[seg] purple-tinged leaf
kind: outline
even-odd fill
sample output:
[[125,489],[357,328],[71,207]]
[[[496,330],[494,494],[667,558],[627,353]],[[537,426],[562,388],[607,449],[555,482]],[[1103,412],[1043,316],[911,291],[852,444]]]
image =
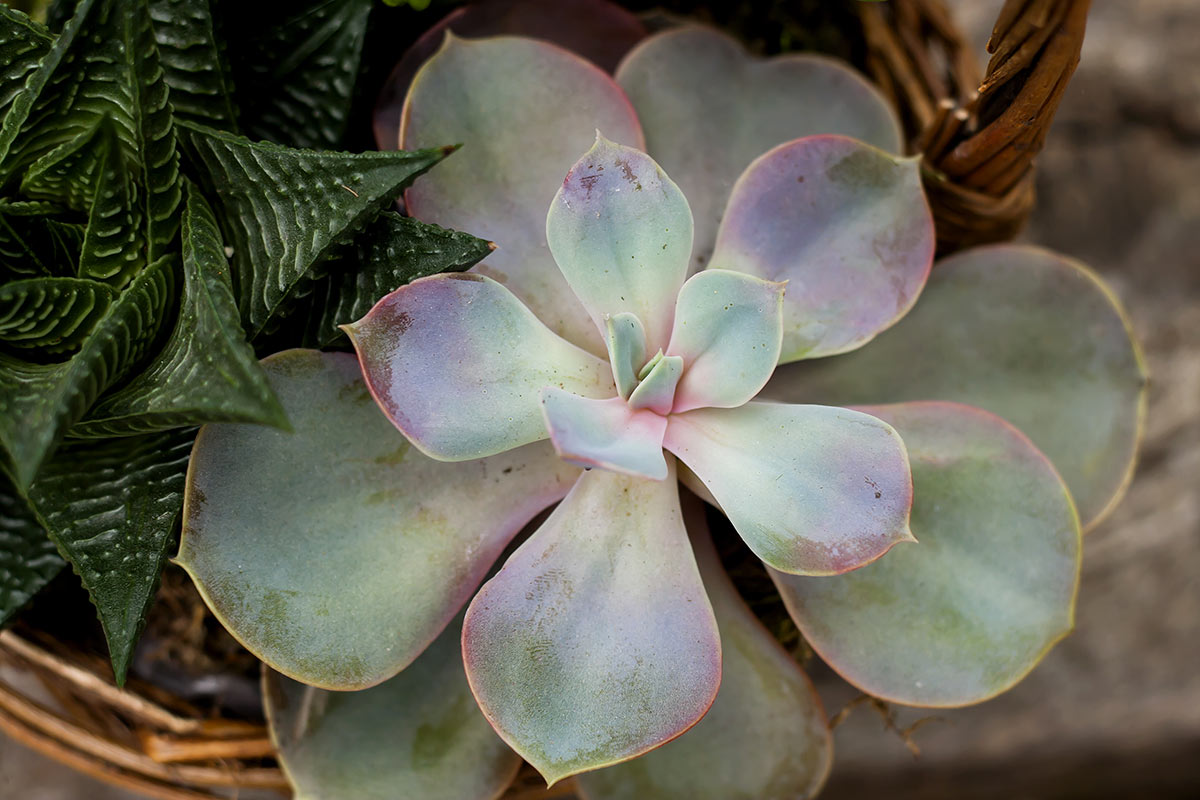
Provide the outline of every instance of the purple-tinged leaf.
[[708,28],[695,26],[665,31],[647,39],[627,56],[617,71],[617,80],[630,96],[644,126],[648,151],[676,181],[691,203],[696,225],[695,265],[703,266],[711,253],[725,202],[736,179],[754,159],[776,146],[801,137],[823,134],[847,135],[890,152],[901,152],[903,137],[896,114],[875,87],[844,63],[821,56],[791,54],[764,59],[752,54],[730,36]]
[[673,302],[687,276],[692,244],[692,219],[686,198],[650,157],[633,148],[615,144],[598,134],[594,146],[573,165],[551,205],[546,224],[547,243],[563,275],[602,332],[607,318],[623,313],[634,313],[644,326],[647,352],[665,348],[671,333]]
[[592,145],[598,128],[615,141],[641,148],[643,136],[635,114],[622,90],[597,67],[558,47],[530,39],[507,37],[469,41],[451,37],[417,74],[406,102],[400,137],[403,148],[410,149],[420,142],[460,142],[465,146],[435,172],[418,179],[404,195],[411,215],[419,219],[474,234],[497,243],[499,249],[473,269],[507,286],[557,334],[600,355],[605,350],[602,337],[555,266],[546,244],[546,209],[572,164]]
[[1022,245],[998,245],[970,250],[940,261],[914,310],[895,327],[858,352],[841,357],[782,367],[765,390],[771,397],[794,402],[853,404],[937,400],[961,402],[987,409],[1017,426],[1050,458],[1070,488],[1086,528],[1092,526],[1116,505],[1130,481],[1143,426],[1147,385],[1146,370],[1124,310],[1098,276],[1082,264],[1046,250]]
[[394,800],[399,797],[426,800],[493,800],[512,782],[522,760],[498,738],[476,706],[465,677],[461,656],[461,623],[455,621],[404,671],[376,687],[356,692],[331,692],[299,683],[264,667],[264,705],[271,735],[281,765],[300,800]]
[[867,693],[907,705],[949,707],[981,702],[1018,683],[1072,626],[1081,550],[1079,522],[1066,488],[1048,460],[1015,428],[980,408],[940,402],[869,407],[868,411],[897,426],[909,449],[915,485],[912,525],[920,544],[896,549],[877,562],[843,576],[810,578],[771,573],[789,609],[808,642],[834,670]]
[[466,273],[437,275],[412,282],[384,297],[362,320],[345,327],[358,353],[368,388],[390,420],[424,453],[439,460],[454,461],[485,457],[546,438],[539,400],[541,389],[551,385],[585,397],[611,397],[615,392],[608,364],[553,334],[509,290],[488,277]]
[[800,800],[816,796],[828,773],[832,759],[832,739],[818,695],[802,669],[753,615],[724,571],[706,531],[703,510],[698,501],[684,497],[685,516],[699,568],[718,623],[722,644],[722,678],[718,695],[707,715],[693,728],[675,740],[632,761],[579,776],[577,781],[585,800]]
[[566,494],[580,471],[557,458],[548,443],[532,445],[488,459],[450,464],[431,460],[415,451],[370,398],[354,356],[293,349],[266,359],[262,365],[296,432],[246,424],[216,424],[202,428],[190,461],[179,562],[188,570],[210,608],[234,636],[273,668],[305,683],[334,689],[362,689],[391,677],[418,656],[468,600],[509,541],[534,515]]
[[668,352],[683,357],[686,368],[675,395],[673,410],[677,413],[703,407],[737,407],[751,400],[766,384],[778,362],[782,340],[784,284],[767,281],[743,273],[712,269],[696,274],[685,283],[677,299],[673,332]]
[[546,424],[553,444],[559,456],[569,462],[587,468],[598,467],[629,475],[661,481],[667,477],[668,468],[661,446],[667,423],[666,418],[649,410],[636,410],[619,396],[601,400],[584,398],[553,387],[547,387],[541,395]]
[[903,442],[890,425],[862,412],[842,408],[752,402],[735,409],[700,409],[670,416],[664,445],[698,476],[751,549],[767,564],[790,574],[831,575],[853,570],[885,554],[896,542],[912,542],[908,521],[912,495],[911,477]]
[[784,301],[784,335],[780,362],[831,355],[856,349],[904,316],[919,295],[931,267],[935,244],[932,217],[923,193],[917,160],[893,157],[882,151],[841,136],[815,136],[787,143],[759,157],[736,182],[719,231],[710,266],[750,273],[766,279],[789,282]]
[[664,482],[649,481],[597,470],[585,473],[565,500],[480,591],[469,608],[462,638],[468,680],[485,714],[505,740],[552,783],[573,774],[628,760],[673,739],[696,723],[710,707],[720,680],[721,651],[716,624],[689,546],[680,511],[674,468]]
[[646,28],[633,14],[608,0],[487,0],[473,3],[453,11],[427,31],[408,49],[392,71],[376,104],[374,115],[374,130],[377,144],[380,150],[397,149],[402,106],[412,80],[418,69],[442,44],[447,30],[461,37],[477,38],[502,35],[518,35],[550,42],[581,56],[611,74],[623,56],[646,35]]

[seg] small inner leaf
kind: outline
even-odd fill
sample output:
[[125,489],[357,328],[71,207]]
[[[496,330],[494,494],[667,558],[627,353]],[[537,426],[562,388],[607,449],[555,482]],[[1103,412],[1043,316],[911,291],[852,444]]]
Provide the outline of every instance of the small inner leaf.
[[656,358],[656,362],[629,397],[628,402],[630,407],[636,409],[648,409],[662,415],[669,413],[673,404],[676,390],[685,366],[683,358],[679,356],[662,356]]
[[646,350],[645,334],[642,324],[636,315],[628,311],[606,318],[606,341],[609,358],[618,392],[622,398],[627,399],[638,384],[638,365],[644,363]]

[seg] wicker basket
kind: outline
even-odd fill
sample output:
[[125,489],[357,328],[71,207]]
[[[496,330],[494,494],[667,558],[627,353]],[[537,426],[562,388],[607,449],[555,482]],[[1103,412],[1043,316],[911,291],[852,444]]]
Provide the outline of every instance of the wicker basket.
[[[942,0],[892,0],[888,4],[856,3],[867,48],[866,69],[902,113],[911,153],[922,155],[926,190],[935,214],[939,252],[945,253],[971,245],[1013,238],[1034,207],[1034,160],[1079,57],[1090,0],[1006,0],[987,46],[992,56],[982,80],[976,61]],[[107,661],[29,631],[0,634],[0,732],[75,769],[112,784],[164,800],[211,800],[255,789],[289,793],[288,784],[276,763],[265,727],[239,721],[205,718],[200,710],[154,686],[133,682],[124,690],[114,686]],[[526,766],[503,800],[540,800],[574,795],[570,780],[548,791],[537,774]]]

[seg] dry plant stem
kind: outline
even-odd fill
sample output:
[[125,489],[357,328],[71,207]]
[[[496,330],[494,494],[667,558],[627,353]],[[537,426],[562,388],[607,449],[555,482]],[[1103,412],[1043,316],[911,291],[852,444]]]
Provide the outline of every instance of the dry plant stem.
[[270,757],[275,756],[275,750],[268,736],[240,739],[215,739],[203,738],[181,739],[149,732],[139,732],[139,738],[146,756],[161,764],[236,759],[246,759]]

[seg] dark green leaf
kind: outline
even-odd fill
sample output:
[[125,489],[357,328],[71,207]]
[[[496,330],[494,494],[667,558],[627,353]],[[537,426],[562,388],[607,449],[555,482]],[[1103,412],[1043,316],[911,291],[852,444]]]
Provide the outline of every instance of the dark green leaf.
[[31,20],[24,14],[0,4],[0,64],[5,65],[0,72],[0,118],[3,122],[0,128],[0,163],[20,123],[14,118],[12,135],[8,133],[10,126],[8,116],[18,95],[24,92],[27,78],[36,71],[42,58],[50,51],[55,37],[45,28]]
[[0,471],[0,626],[5,623],[60,571],[64,564],[51,540],[26,501],[21,498],[5,475]]
[[209,206],[193,185],[189,185],[182,228],[183,248],[184,293],[179,317],[170,340],[149,367],[110,397],[101,400],[86,419],[71,430],[73,436],[119,436],[218,421],[258,423],[287,428],[286,417],[242,331],[228,273],[229,268],[217,225]]
[[138,437],[65,445],[47,467],[30,490],[30,497],[62,554],[68,559],[92,597],[107,639],[117,681],[122,684],[147,610],[151,602],[182,504],[187,462],[196,431],[190,429]]
[[47,152],[30,166],[22,177],[20,189],[22,194],[36,200],[53,201],[76,211],[87,212],[92,205],[100,170],[110,151],[111,135],[99,135],[103,126],[98,119],[95,125],[83,129],[72,139]]
[[306,346],[327,347],[348,342],[337,326],[359,320],[384,295],[418,278],[443,272],[466,270],[493,251],[488,242],[468,234],[448,230],[386,211],[372,221],[336,261],[326,277],[319,280],[305,305],[307,319]]
[[237,114],[233,99],[232,82],[224,55],[224,46],[215,33],[210,0],[150,0],[150,10],[161,63],[170,92],[170,101],[177,118],[201,123],[224,130],[237,130]]
[[39,469],[68,428],[81,418],[99,395],[123,377],[130,366],[142,357],[157,335],[175,289],[174,257],[158,260],[138,275],[111,307],[75,355],[68,361],[47,365],[30,363],[0,354],[0,443],[7,468],[20,488],[28,487]]
[[38,349],[47,354],[63,353],[75,350],[107,311],[115,296],[113,290],[103,283],[75,278],[48,277],[13,281],[0,287],[0,341],[12,348]]
[[[84,225],[64,222],[47,216],[26,216],[11,207],[0,208],[0,277],[32,276],[54,276],[73,277],[76,273],[78,258],[84,235]],[[41,206],[50,204],[30,203],[26,206]]]
[[154,249],[143,224],[148,219],[140,216],[138,205],[139,188],[133,182],[131,174],[123,168],[113,134],[103,136],[99,147],[100,163],[78,267],[80,276],[105,281],[117,287],[123,286],[144,264],[145,252]]
[[310,0],[286,6],[286,11],[265,31],[247,25],[240,41],[237,30],[229,31],[237,45],[232,51],[242,96],[243,126],[251,137],[307,148],[337,148],[342,147],[373,0]]
[[450,152],[451,148],[355,154],[294,149],[181,123],[181,139],[207,191],[220,199],[225,231],[234,251],[235,288],[244,327],[252,340],[275,322],[274,317],[304,295],[323,272],[320,263],[414,179]]

